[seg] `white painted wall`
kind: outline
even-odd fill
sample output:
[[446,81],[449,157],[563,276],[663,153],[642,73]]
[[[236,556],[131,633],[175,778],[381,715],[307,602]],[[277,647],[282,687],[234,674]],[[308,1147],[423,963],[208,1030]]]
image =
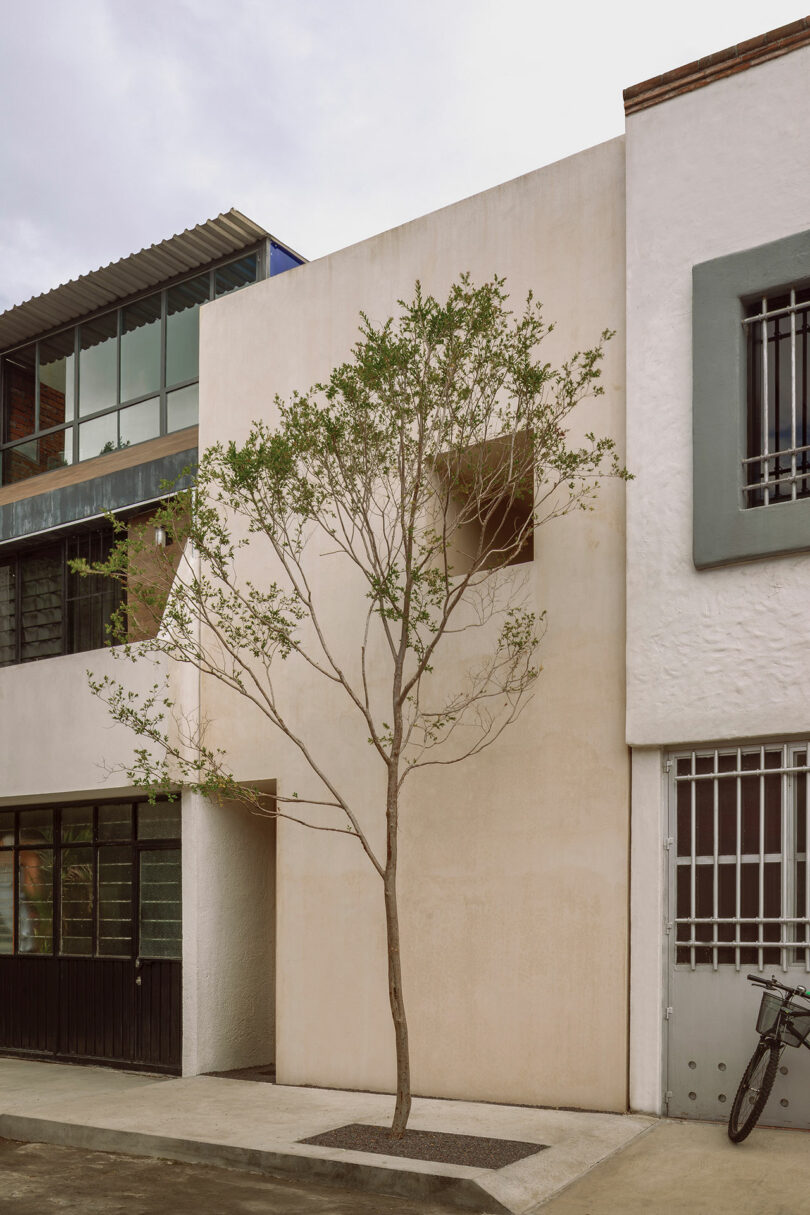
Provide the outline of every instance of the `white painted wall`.
[[217,805],[187,791],[182,798],[183,894],[183,1075],[272,1063],[274,1059],[275,887],[275,822],[252,814],[241,805]]
[[628,465],[636,477],[628,490],[628,690],[628,742],[637,745],[730,739],[810,731],[810,697],[795,663],[807,640],[810,560],[803,554],[698,572],[692,564],[691,431],[691,267],[697,263],[810,229],[810,125],[806,120],[810,73],[810,47],[802,49],[631,116],[627,124],[627,369]]
[[143,693],[160,678],[161,667],[151,662],[132,663],[114,658],[108,649],[38,660],[0,669],[0,735],[2,751],[2,776],[0,780],[0,801],[17,804],[40,801],[48,797],[81,795],[114,796],[124,791],[127,784],[122,768],[132,762],[135,738],[128,730],[113,724],[105,706],[89,692],[86,673],[89,668],[98,679],[106,674]]
[[[559,521],[538,537],[536,561],[527,570],[531,600],[549,612],[541,681],[534,703],[499,745],[462,769],[441,770],[410,787],[402,822],[403,960],[416,1092],[457,1097],[622,1110],[626,1107],[628,766],[624,737],[624,486],[605,484],[597,511]],[[252,417],[272,417],[272,396],[306,388],[350,354],[361,308],[381,322],[420,277],[425,289],[441,295],[465,269],[477,280],[504,273],[517,304],[531,286],[559,326],[546,350],[553,361],[593,342],[606,325],[620,330],[605,360],[605,398],[582,408],[574,426],[623,438],[624,180],[623,143],[618,139],[202,308],[200,445],[244,435]],[[278,826],[277,959],[277,1066],[281,1082],[386,1090],[394,1082],[393,1045],[387,996],[381,883],[355,842],[282,822]],[[345,705],[291,657],[278,680],[291,720],[304,730],[380,841],[382,784],[362,728]],[[243,779],[278,779],[281,793],[321,795],[296,753],[264,728],[261,718],[204,680],[201,705]],[[317,560],[318,589],[331,601],[329,626],[341,647],[351,653],[362,602],[338,562]],[[267,554],[249,558],[244,569],[257,579],[272,576]],[[190,897],[203,904],[204,864],[192,875],[187,861]],[[451,670],[476,657],[466,641],[449,659]]]
[[652,1113],[661,1113],[663,1101],[663,1071],[664,1023],[662,1014],[666,1001],[666,968],[664,924],[666,913],[666,853],[662,841],[665,825],[663,757],[661,750],[633,748],[632,753],[632,777],[631,794],[632,814],[630,867],[631,877],[630,922],[630,1032],[629,1105],[631,1110]]
[[662,892],[660,883],[665,815],[664,792],[652,747],[810,733],[810,698],[798,659],[810,639],[810,560],[803,554],[697,572],[692,563],[691,266],[810,228],[810,125],[806,122],[810,50],[805,48],[630,116],[627,126],[627,460],[635,477],[627,494],[627,740],[633,748],[633,799],[631,1061],[630,1091],[633,1108],[659,1111],[663,1004],[661,989]]

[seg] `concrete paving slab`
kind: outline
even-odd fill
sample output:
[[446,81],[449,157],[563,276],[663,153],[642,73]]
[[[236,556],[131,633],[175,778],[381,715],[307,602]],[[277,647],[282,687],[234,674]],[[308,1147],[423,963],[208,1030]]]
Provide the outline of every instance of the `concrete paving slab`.
[[534,1209],[540,1215],[810,1215],[810,1138],[806,1131],[756,1128],[747,1141],[735,1146],[728,1140],[725,1124],[661,1120],[648,1133],[588,1173],[565,1190]]
[[117,1071],[107,1068],[50,1063],[42,1063],[12,1058],[1,1058],[0,1065],[2,1080],[0,1087],[0,1112],[4,1109],[9,1098],[51,1102],[61,1097],[74,1101],[85,1094],[88,1099],[98,1097],[105,1093],[117,1094],[171,1079],[167,1076],[150,1073]]
[[523,1215],[648,1130],[656,1121],[642,1117],[560,1111],[415,1098],[410,1124],[412,1128],[484,1135],[547,1144],[549,1149],[498,1170],[453,1166],[302,1144],[299,1140],[354,1121],[386,1125],[392,1113],[392,1098],[386,1095],[269,1085],[204,1076],[185,1079],[140,1076],[103,1069],[77,1067],[48,1074],[55,1064],[0,1059],[0,1137],[249,1168],[438,1202],[466,1210]]

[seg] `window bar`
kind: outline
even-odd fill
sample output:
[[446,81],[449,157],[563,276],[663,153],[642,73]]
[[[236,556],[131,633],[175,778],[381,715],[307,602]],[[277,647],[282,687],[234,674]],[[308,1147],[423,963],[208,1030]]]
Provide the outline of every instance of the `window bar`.
[[72,451],[72,462],[75,466],[79,461],[79,414],[80,410],[79,401],[80,382],[79,375],[80,351],[80,342],[79,337],[80,327],[77,323],[74,327],[73,388],[73,414],[70,439]]
[[737,772],[736,781],[736,839],[735,878],[735,915],[736,919],[735,934],[735,970],[740,971],[740,940],[741,894],[741,861],[742,849],[741,826],[741,802],[742,782],[741,773],[741,749],[738,747],[736,761]]
[[15,956],[20,953],[19,942],[20,885],[19,860],[18,862],[20,835],[19,812],[15,812],[15,823],[13,839],[14,845],[11,855],[12,873],[12,951]]
[[[758,968],[761,972],[764,967],[763,950],[762,943],[763,939],[764,899],[764,841],[765,819],[765,776],[760,774],[759,781],[759,851],[758,874],[758,915],[759,923],[758,936],[759,940],[758,949]],[[760,749],[760,769],[764,772],[765,758],[765,749],[763,745]]]
[[[807,864],[810,857],[810,775],[805,773],[804,781],[805,787],[805,848],[804,852],[805,862],[804,874],[805,918],[804,932],[805,948],[805,970],[810,973],[810,865]],[[806,755],[806,762],[810,760],[810,749]]]
[[[807,765],[797,764],[792,765],[763,769],[746,769],[743,775],[751,778],[764,775],[768,776],[781,775],[786,772],[788,775],[807,772]],[[693,779],[690,775],[680,775],[675,777],[676,783],[686,781],[690,783],[694,780],[696,782],[715,779],[715,773],[708,773],[696,774]],[[721,772],[716,775],[718,780],[736,778],[737,772]]]
[[[691,917],[696,917],[696,784],[692,780],[690,795],[690,815],[691,819],[690,826],[691,831],[690,848],[690,913]],[[695,936],[693,927],[691,934],[690,955],[691,970],[695,970],[696,965],[694,940]],[[696,755],[694,750],[691,755],[691,770],[694,777],[696,770]]]
[[[780,778],[780,830],[782,855],[780,865],[781,907],[782,922],[780,926],[780,958],[782,970],[787,972],[789,964],[789,949],[785,943],[796,934],[796,929],[789,926],[789,919],[791,911],[791,879],[792,859],[791,854],[793,850],[789,827],[790,826],[788,778],[784,773]],[[782,747],[782,763],[784,768],[788,761],[787,746]]]
[[762,458],[760,463],[764,505],[768,506],[770,499],[768,486],[769,472],[767,461],[768,449],[768,378],[767,322],[765,316],[767,309],[767,300],[764,296],[761,303],[763,316],[760,327],[761,331],[762,363],[762,391],[761,414],[762,436]]
[[[41,428],[40,380],[40,341],[34,342],[34,434],[39,435]],[[39,456],[39,443],[37,443],[37,456]]]
[[[807,423],[807,355],[808,313],[805,309],[802,314],[801,336],[802,342],[802,439],[806,442],[808,432]],[[806,493],[808,489],[807,475],[807,456],[805,451],[802,460],[803,481],[802,492]]]
[[796,476],[797,469],[796,454],[797,437],[796,432],[796,337],[795,288],[792,288],[790,294],[791,307],[790,318],[791,385],[791,500],[795,501],[797,497]]
[[[713,934],[715,938],[719,936],[716,925],[719,912],[718,905],[718,855],[719,833],[719,785],[717,779],[713,783],[713,893],[712,914],[714,923]],[[713,971],[718,969],[718,952],[716,944],[712,949],[712,961]],[[714,771],[716,775],[719,768],[719,754],[715,748],[714,757]]]

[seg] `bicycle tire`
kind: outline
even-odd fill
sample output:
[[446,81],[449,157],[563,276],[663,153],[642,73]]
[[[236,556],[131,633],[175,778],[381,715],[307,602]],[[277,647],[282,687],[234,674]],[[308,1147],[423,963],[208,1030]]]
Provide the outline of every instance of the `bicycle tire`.
[[781,1054],[781,1042],[777,1039],[761,1039],[745,1070],[733,1102],[728,1123],[728,1136],[733,1143],[740,1143],[750,1134],[764,1109],[774,1084]]

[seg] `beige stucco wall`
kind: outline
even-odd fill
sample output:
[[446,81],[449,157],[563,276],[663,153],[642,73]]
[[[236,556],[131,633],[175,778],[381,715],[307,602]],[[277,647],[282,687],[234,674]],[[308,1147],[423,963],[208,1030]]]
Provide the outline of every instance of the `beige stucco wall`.
[[116,658],[106,649],[25,663],[0,669],[0,744],[2,759],[0,801],[16,804],[40,801],[52,796],[66,797],[90,795],[113,798],[128,786],[123,768],[132,763],[135,738],[128,730],[113,724],[105,706],[89,692],[86,672],[90,669],[97,680],[106,675],[124,681],[133,689],[144,693],[160,677],[161,667],[151,661],[134,664]]
[[215,804],[186,790],[182,799],[183,847],[183,1069],[184,1075],[226,1070],[273,1062],[275,1001],[274,992],[275,821],[255,816],[239,805]]
[[[404,983],[410,1022],[414,1091],[453,1097],[620,1110],[626,1105],[628,766],[624,737],[624,489],[620,483],[605,484],[596,510],[555,522],[537,539],[535,563],[524,569],[531,601],[549,614],[541,680],[533,703],[497,746],[463,767],[427,770],[407,791],[402,820],[401,888]],[[531,286],[559,327],[547,345],[547,357],[558,360],[595,340],[607,325],[620,331],[607,352],[602,401],[583,406],[575,425],[624,438],[624,148],[618,139],[205,307],[201,319],[201,445],[244,435],[252,417],[273,417],[273,396],[305,388],[349,355],[361,309],[381,322],[420,277],[425,289],[441,295],[464,269],[477,280],[504,274],[517,304]],[[276,1056],[280,1082],[390,1090],[395,1073],[387,994],[381,883],[355,841],[279,822],[277,846]],[[290,714],[380,841],[382,775],[352,710],[292,658],[279,676],[279,691]],[[242,778],[278,780],[281,793],[322,795],[297,753],[267,729],[259,716],[204,680],[201,705]],[[335,557],[316,559],[318,589],[329,602],[329,628],[341,653],[353,654],[363,599]],[[244,573],[258,580],[273,575],[265,550],[245,559]],[[476,656],[465,640],[447,658],[455,670]]]

